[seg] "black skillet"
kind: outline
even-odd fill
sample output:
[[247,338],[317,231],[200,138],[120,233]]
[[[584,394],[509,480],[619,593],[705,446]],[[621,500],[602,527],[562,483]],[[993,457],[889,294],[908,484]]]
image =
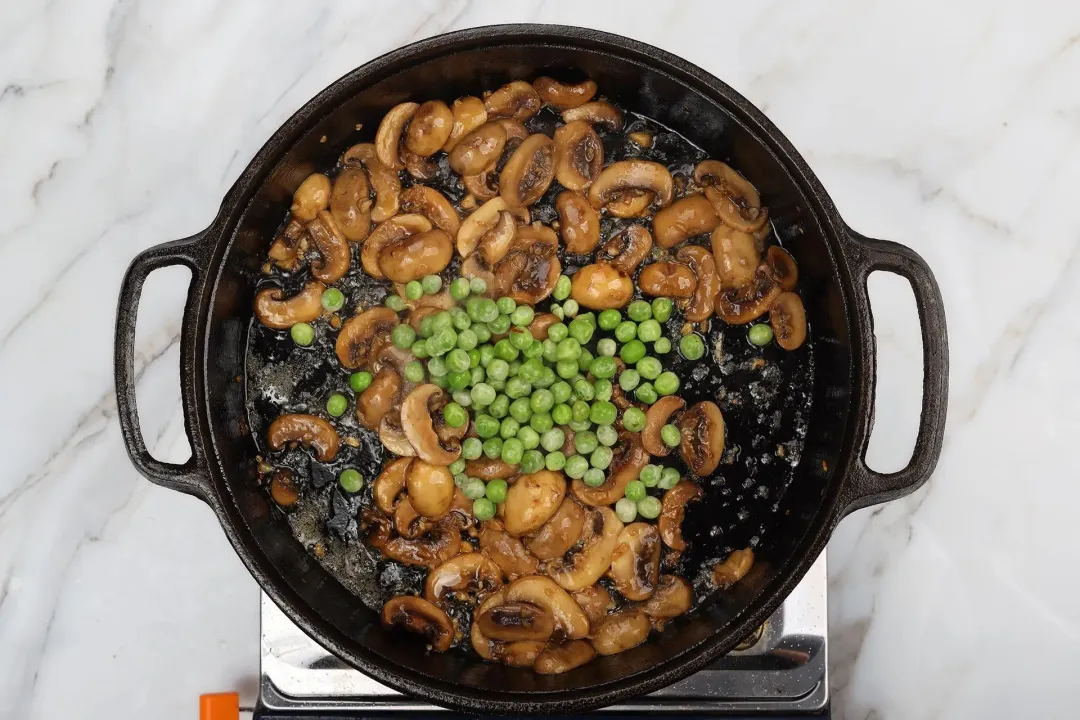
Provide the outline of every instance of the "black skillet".
[[[433,703],[484,714],[576,713],[664,687],[697,671],[732,648],[773,613],[825,547],[834,526],[852,510],[907,495],[928,480],[940,455],[946,415],[948,359],[944,309],[937,283],[924,261],[906,246],[861,236],[843,222],[821,184],[784,136],[757,109],[721,81],[676,56],[632,40],[587,29],[536,24],[476,28],[425,40],[382,56],[341,78],[304,106],[269,139],[230,189],[212,226],[193,237],[152,247],[135,258],[124,279],[118,307],[115,359],[119,417],[128,452],[137,469],[153,482],[200,498],[212,507],[234,548],[258,582],[290,618],[327,649],[380,682]],[[712,595],[693,612],[630,652],[596,661],[565,675],[549,677],[484,663],[467,653],[435,654],[380,627],[377,616],[310,555],[271,508],[266,492],[255,483],[256,445],[248,426],[244,378],[254,290],[270,239],[288,207],[293,190],[312,170],[330,168],[345,147],[370,137],[384,111],[401,101],[473,95],[515,79],[566,73],[587,75],[624,108],[654,119],[689,138],[713,157],[728,161],[757,186],[770,210],[778,237],[797,260],[813,342],[803,349],[813,370],[804,380],[809,386],[798,461],[757,466],[754,482],[775,491],[768,503],[747,504],[754,516],[740,528],[761,528],[754,570],[730,593]],[[879,474],[863,461],[874,415],[875,349],[865,280],[876,269],[896,273],[911,282],[922,326],[924,377],[921,422],[911,463],[898,473]],[[138,302],[145,279],[154,269],[184,264],[193,274],[184,316],[181,346],[182,397],[192,458],[182,465],[162,463],[151,456],[140,433],[135,399],[134,340]],[[703,502],[731,506],[720,487]]]

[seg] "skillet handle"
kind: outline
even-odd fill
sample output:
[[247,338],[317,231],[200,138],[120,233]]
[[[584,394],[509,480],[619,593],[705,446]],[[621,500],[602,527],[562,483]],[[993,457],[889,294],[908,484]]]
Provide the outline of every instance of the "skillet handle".
[[942,448],[948,402],[948,344],[945,312],[940,290],[931,270],[922,257],[910,248],[897,243],[865,237],[849,228],[848,235],[852,245],[850,255],[854,278],[872,323],[867,285],[868,276],[875,271],[888,271],[907,279],[912,287],[920,320],[923,349],[923,382],[920,424],[912,457],[905,468],[893,473],[877,473],[866,465],[865,456],[872,427],[866,432],[862,446],[856,449],[857,456],[846,492],[846,514],[861,508],[895,499],[915,491],[929,479],[937,464]]
[[[122,282],[117,311],[114,358],[116,391],[119,423],[129,457],[138,471],[153,483],[209,501],[209,476],[205,453],[196,433],[192,433],[192,423],[197,422],[193,364],[188,357],[188,344],[197,319],[197,288],[201,287],[206,276],[203,246],[206,231],[191,237],[154,246],[137,255],[129,266]],[[191,449],[191,457],[183,464],[166,463],[151,457],[141,431],[136,403],[135,336],[139,302],[145,281],[154,270],[175,265],[182,265],[189,268],[192,274],[182,322],[180,376],[185,430]]]

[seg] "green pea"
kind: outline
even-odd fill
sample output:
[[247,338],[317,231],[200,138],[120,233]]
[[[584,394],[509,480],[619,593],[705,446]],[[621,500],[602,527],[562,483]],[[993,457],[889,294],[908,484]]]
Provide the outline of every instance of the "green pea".
[[625,410],[623,414],[622,421],[624,428],[631,432],[639,432],[645,427],[645,413],[638,408],[630,407]]
[[643,343],[639,340],[634,339],[622,346],[620,352],[620,356],[623,361],[629,365],[632,365],[646,355],[646,349]]
[[589,463],[587,459],[580,455],[574,455],[567,459],[564,470],[566,475],[573,479],[581,479],[589,467]]
[[501,297],[496,302],[498,308],[500,313],[506,315],[510,315],[517,306],[515,301],[509,297]]
[[405,302],[401,297],[395,294],[392,294],[387,296],[384,302],[385,306],[396,312],[402,312],[405,308]]
[[484,455],[490,459],[497,459],[501,457],[503,442],[502,437],[492,437],[484,440]]
[[444,354],[455,348],[457,341],[457,332],[451,327],[446,327],[438,330],[433,338],[437,342],[440,352]]
[[544,467],[544,454],[534,449],[530,449],[525,452],[519,465],[520,471],[525,474],[531,474],[537,472]]
[[620,373],[619,378],[619,384],[623,391],[628,392],[632,390],[638,386],[640,382],[640,375],[638,371],[632,368],[628,368]]
[[465,495],[470,499],[476,500],[480,498],[483,498],[486,493],[486,486],[484,482],[478,478],[469,478],[462,488]]
[[496,357],[487,365],[486,372],[488,378],[495,380],[505,380],[509,374],[509,363],[504,359],[500,357]]
[[539,433],[528,425],[523,425],[519,430],[516,437],[521,441],[522,445],[525,450],[530,450],[539,446],[540,441],[540,437]]
[[597,438],[601,445],[610,447],[616,444],[618,440],[618,433],[612,425],[605,424],[597,427],[596,432]]
[[587,348],[582,348],[581,353],[578,358],[578,363],[579,371],[583,373],[587,372],[594,358],[591,352]]
[[624,494],[626,498],[636,503],[643,499],[647,496],[646,486],[639,480],[634,480],[628,483],[624,491]]
[[543,343],[534,340],[522,350],[523,356],[529,359],[541,359],[543,354]]
[[597,352],[602,357],[612,357],[616,354],[617,346],[615,340],[608,338],[603,338],[597,342]]
[[346,397],[339,393],[334,393],[327,398],[326,409],[331,416],[338,417],[344,414],[348,406],[348,401]]
[[557,344],[549,338],[541,342],[542,348],[542,358],[549,363],[556,363],[556,358]]
[[563,404],[559,404],[552,407],[551,414],[553,423],[557,425],[564,425],[572,420],[572,412],[570,406]]
[[497,391],[501,392],[505,390],[505,380],[501,380],[487,379],[488,384]]
[[670,489],[676,486],[680,480],[680,473],[674,468],[667,467],[663,469],[660,479],[658,483],[658,487],[665,490]]
[[757,346],[765,346],[772,342],[774,337],[774,333],[770,325],[766,323],[760,323],[751,326],[748,332],[748,338],[751,343]]
[[520,423],[527,423],[532,414],[532,410],[530,404],[530,399],[523,397],[515,399],[510,405],[509,410],[510,417]]
[[662,503],[657,497],[648,496],[637,502],[637,510],[640,515],[647,519],[654,519],[658,517],[662,510]]
[[680,443],[681,435],[679,428],[672,424],[667,424],[662,427],[660,433],[661,439],[665,445],[671,448],[677,447]]
[[421,282],[423,291],[426,294],[432,295],[436,294],[441,290],[443,283],[442,278],[437,275],[428,275],[423,278]]
[[659,323],[655,319],[650,319],[640,323],[637,329],[637,338],[643,342],[654,342],[660,338],[662,333]]
[[609,401],[613,394],[613,386],[611,381],[607,379],[597,379],[594,384],[594,395],[596,400],[603,401]]
[[627,320],[620,323],[615,329],[614,333],[617,340],[621,343],[627,343],[636,338],[637,330],[637,325],[635,322]]
[[441,377],[446,375],[449,370],[447,367],[444,359],[440,357],[433,357],[428,359],[427,364],[428,372],[434,377]]
[[496,391],[487,383],[478,383],[471,388],[470,393],[474,402],[478,405],[483,406],[490,405],[496,398]]
[[545,458],[545,467],[551,471],[560,471],[565,467],[566,461],[565,455],[561,451],[550,452]]
[[500,427],[500,423],[492,416],[485,414],[481,414],[475,418],[474,424],[477,434],[480,438],[485,439],[492,438],[498,434]]
[[447,375],[437,377],[433,376],[429,379],[430,383],[435,385],[441,389],[449,389],[449,376]]
[[549,430],[553,427],[553,422],[550,413],[543,412],[545,413],[534,413],[529,422],[530,426],[540,434]]
[[495,418],[500,419],[504,418],[508,415],[510,400],[505,394],[499,394],[496,398],[488,407],[488,414]]
[[476,320],[480,322],[490,323],[499,317],[499,313],[496,301],[486,298],[479,301]]
[[517,433],[520,428],[520,423],[510,415],[501,420],[499,437],[505,440],[516,437]]
[[453,317],[449,311],[440,311],[432,316],[433,318],[433,325],[436,335],[439,331],[453,327]]
[[650,405],[656,402],[658,398],[658,394],[653,384],[646,381],[635,390],[635,398],[642,402]]
[[507,339],[503,338],[495,344],[495,349],[496,357],[508,362],[512,361],[517,359],[520,353],[518,349]]
[[471,460],[479,458],[482,453],[482,441],[478,438],[466,438],[462,444],[462,456],[467,460]]
[[576,360],[561,360],[556,362],[556,372],[559,377],[567,380],[573,378],[579,374],[579,366]]
[[454,300],[461,301],[465,300],[468,298],[470,291],[469,280],[465,278],[457,278],[450,283],[449,291],[451,296]]
[[584,345],[591,340],[594,333],[594,326],[590,323],[579,318],[571,321],[568,327],[568,333],[570,337],[576,340],[579,344]]
[[314,340],[314,327],[308,323],[296,323],[290,327],[290,335],[294,343],[299,346],[310,346]]
[[649,302],[642,300],[631,302],[627,309],[627,313],[630,319],[638,322],[642,322],[652,317],[652,309]]
[[687,359],[693,361],[701,359],[705,354],[705,347],[704,343],[699,335],[692,333],[683,336],[680,340],[679,345],[681,354]]
[[590,405],[586,402],[582,400],[576,400],[572,406],[572,421],[577,422],[582,422],[588,420],[590,412]]
[[512,345],[519,350],[523,351],[535,343],[535,341],[530,331],[526,328],[514,328],[509,335],[509,339]]
[[553,296],[556,300],[560,301],[564,300],[570,296],[572,285],[571,279],[565,275],[560,275],[553,292]]
[[680,382],[678,376],[674,373],[670,371],[665,371],[658,376],[654,383],[656,391],[659,395],[667,396],[675,394],[678,390],[680,386]]
[[475,500],[473,504],[473,514],[478,521],[483,522],[490,520],[494,517],[496,510],[495,504],[486,497],[482,497]]
[[600,446],[593,451],[590,457],[590,464],[595,468],[606,470],[610,465],[613,459],[613,452],[611,448],[606,446]]
[[553,304],[550,308],[550,312],[556,316],[560,321],[565,319],[565,314],[561,306],[557,304]]
[[575,432],[580,432],[590,430],[592,426],[589,420],[581,421],[577,421],[571,420],[566,426]]
[[530,402],[531,409],[536,412],[546,412],[551,410],[554,405],[554,396],[549,390],[539,389],[534,391],[531,397]]
[[345,300],[343,293],[338,288],[328,288],[323,293],[321,299],[322,306],[328,311],[335,312],[339,310],[343,307]]
[[590,468],[585,473],[583,477],[583,482],[590,487],[599,487],[603,485],[606,479],[604,471],[597,468]]
[[484,367],[473,367],[471,371],[470,385],[474,386],[480,384],[485,380],[486,374]]
[[574,395],[581,400],[588,401],[592,400],[595,395],[595,390],[592,384],[583,378],[574,382]]
[[349,378],[349,384],[351,389],[355,392],[359,393],[364,391],[371,385],[373,378],[372,373],[365,371],[359,371],[361,372],[352,373]]
[[467,408],[471,407],[473,403],[471,395],[467,390],[461,389],[452,393],[453,400],[463,407]]
[[531,384],[540,378],[544,373],[545,368],[541,360],[537,359],[530,359],[522,363],[518,366],[517,374],[522,380]]
[[360,491],[363,486],[363,478],[359,471],[352,468],[347,468],[340,473],[338,478],[341,488],[348,493],[355,493]]
[[572,392],[571,387],[567,382],[560,380],[552,385],[550,389],[552,393],[554,402],[558,404],[567,402],[571,396]]
[[490,339],[492,334],[489,328],[484,324],[477,323],[470,327],[471,331],[475,333],[478,344],[487,343]]
[[582,455],[587,455],[597,448],[599,444],[595,433],[588,431],[583,431],[574,435],[574,446],[576,451]]
[[471,327],[472,321],[467,312],[459,308],[454,307],[449,312],[451,316],[453,327],[459,331],[462,331]]
[[648,464],[640,470],[639,478],[644,487],[649,488],[657,486],[661,477],[661,467],[654,464]]
[[658,354],[666,354],[671,351],[672,346],[671,341],[665,337],[661,337],[655,341],[653,345],[653,351]]
[[576,316],[579,310],[579,306],[578,302],[572,299],[568,299],[562,305],[565,316],[572,318]]
[[548,338],[554,342],[559,343],[568,337],[568,329],[566,325],[560,322],[552,324],[548,329]]
[[476,347],[478,343],[478,339],[474,330],[468,328],[459,331],[457,334],[457,347],[466,351],[473,351]]
[[673,303],[671,299],[662,297],[657,297],[652,302],[651,311],[654,319],[661,323],[666,322],[671,316],[673,309]]
[[620,312],[615,309],[602,310],[598,317],[598,324],[601,329],[610,331],[616,329],[622,320]]
[[651,357],[644,357],[636,363],[635,367],[642,378],[650,380],[654,380],[662,373],[662,365],[658,359]]
[[533,308],[527,305],[522,305],[514,309],[510,315],[510,320],[513,325],[519,327],[526,327],[533,321],[535,314]]
[[[487,483],[486,492],[486,496],[492,503],[499,504],[505,502],[508,486],[506,480],[502,479],[493,479]],[[505,456],[506,445],[504,443],[504,454]],[[513,462],[509,464],[517,464],[517,462]]]
[[508,316],[500,315],[493,320],[486,324],[493,335],[503,335],[507,333],[511,326],[510,320]]
[[470,372],[466,370],[464,371],[451,371],[444,377],[446,377],[449,388],[454,391],[461,390],[467,387],[471,378]]
[[413,344],[410,349],[414,356],[419,359],[426,359],[430,356],[427,350],[426,340],[417,339]]
[[543,449],[549,452],[553,452],[562,448],[565,441],[565,433],[559,428],[554,427],[541,434],[540,439],[540,444]]
[[619,520],[626,524],[633,522],[636,518],[637,514],[637,507],[636,503],[624,497],[618,500],[615,505],[615,513]]
[[443,417],[446,424],[452,428],[459,428],[464,426],[468,421],[468,415],[465,409],[459,404],[455,402],[449,402],[443,409]]
[[614,404],[608,401],[598,401],[593,403],[590,409],[590,413],[589,420],[596,425],[609,425],[615,422],[617,415],[617,410]]
[[617,370],[617,365],[613,357],[605,356],[601,356],[594,359],[590,364],[589,371],[595,378],[608,379],[613,378]]
[[504,439],[501,456],[501,459],[508,464],[515,465],[519,464],[522,458],[524,451],[523,444],[516,436]]
[[471,363],[468,353],[464,350],[457,348],[448,353],[445,360],[449,370],[453,372],[461,372],[470,369]]
[[507,380],[506,393],[510,398],[516,399],[528,396],[532,391],[531,384],[518,377],[512,377]]
[[473,295],[483,295],[487,290],[487,283],[483,278],[475,277],[470,280],[470,290]]
[[419,383],[423,382],[425,375],[424,366],[418,361],[413,361],[406,364],[403,369],[403,373],[406,379],[414,383]]
[[[541,367],[539,374],[535,379],[530,381],[535,388],[549,388],[557,382],[557,376],[549,367]],[[522,378],[528,380],[528,378],[524,377]]]
[[433,315],[428,315],[423,317],[420,323],[420,329],[419,333],[421,337],[427,339],[433,336],[435,332],[435,321]]
[[568,337],[558,342],[556,353],[556,361],[575,360],[581,355],[581,346],[578,340]]

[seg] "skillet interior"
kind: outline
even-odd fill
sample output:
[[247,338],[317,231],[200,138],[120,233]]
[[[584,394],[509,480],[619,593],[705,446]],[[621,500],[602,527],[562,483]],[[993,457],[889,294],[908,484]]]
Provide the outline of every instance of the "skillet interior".
[[[499,701],[518,702],[517,711],[590,706],[672,682],[705,663],[704,646],[728,650],[781,599],[775,591],[794,583],[791,566],[814,559],[835,520],[836,473],[846,459],[852,413],[853,351],[843,289],[827,224],[831,208],[822,208],[807,186],[774,154],[775,146],[740,105],[738,96],[722,86],[709,90],[657,68],[656,61],[626,48],[618,55],[583,33],[570,46],[557,40],[503,30],[500,34],[466,33],[450,48],[447,41],[421,44],[412,63],[385,58],[351,74],[310,103],[259,152],[274,169],[248,185],[252,189],[240,198],[236,230],[222,256],[205,333],[205,407],[219,465],[213,471],[221,511],[231,516],[237,529],[231,536],[255,576],[302,626],[321,635],[331,650],[397,688],[422,692],[436,702],[459,702],[495,710]],[[573,69],[586,74],[623,107],[655,119],[689,138],[713,157],[728,160],[759,188],[783,242],[799,262],[802,294],[814,336],[812,406],[801,461],[772,518],[754,571],[721,602],[715,599],[636,650],[596,661],[570,674],[549,677],[493,665],[460,654],[434,655],[379,628],[378,618],[304,550],[285,523],[273,519],[265,493],[254,484],[256,447],[247,428],[243,376],[253,294],[268,243],[288,206],[292,192],[311,171],[331,167],[344,147],[370,136],[385,110],[404,100],[477,94],[510,80]],[[557,708],[548,699],[571,703]]]

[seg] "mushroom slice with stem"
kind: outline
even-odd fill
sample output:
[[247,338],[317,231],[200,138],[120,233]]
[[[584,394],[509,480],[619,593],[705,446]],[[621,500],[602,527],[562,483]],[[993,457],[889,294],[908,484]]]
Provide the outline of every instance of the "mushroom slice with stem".
[[754,275],[760,259],[755,240],[751,234],[735,230],[725,225],[720,225],[711,234],[711,245],[715,263],[715,271],[719,281],[721,290],[738,289],[750,285],[754,280]]
[[611,198],[604,206],[605,212],[612,217],[621,218],[636,218],[648,216],[654,198],[653,194],[647,191],[635,189],[629,189],[612,193]]
[[401,386],[401,377],[395,369],[387,367],[376,373],[370,385],[358,397],[356,403],[357,420],[365,427],[371,430],[379,428],[383,419],[391,409],[397,399]]
[[544,195],[554,178],[555,170],[555,148],[553,140],[544,134],[539,133],[528,136],[513,153],[501,171],[499,179],[500,194],[510,208],[532,205]]
[[562,111],[577,107],[591,100],[597,92],[597,84],[589,78],[577,83],[564,83],[547,76],[542,76],[533,81],[532,86],[542,101]]
[[672,395],[659,398],[645,413],[645,425],[641,433],[641,441],[644,448],[649,454],[659,457],[666,457],[672,450],[661,440],[661,428],[667,424],[672,415],[686,406],[685,402],[681,397]]
[[746,324],[762,316],[767,312],[781,292],[766,265],[761,265],[755,272],[751,283],[741,288],[722,290],[717,294],[715,301],[715,313],[728,324]]
[[401,425],[400,409],[391,408],[382,418],[379,424],[379,439],[387,451],[403,458],[416,457],[416,452],[407,438]]
[[584,103],[576,107],[567,109],[562,112],[562,118],[564,122],[569,123],[576,121],[584,121],[592,125],[598,125],[611,132],[620,132],[624,124],[623,114],[614,104],[601,100]]
[[459,598],[465,595],[475,598],[502,587],[502,571],[491,559],[480,553],[471,552],[462,554],[448,560],[430,571],[425,582],[424,598],[430,602],[438,604],[443,602],[448,594]]
[[452,170],[462,176],[476,175],[494,168],[502,154],[507,141],[505,129],[497,122],[489,121],[471,131],[463,137],[449,154],[449,163]]
[[693,590],[689,583],[683,578],[673,575],[662,575],[655,593],[640,608],[653,620],[654,628],[669,619],[682,615],[689,611],[693,603]]
[[296,481],[292,471],[287,468],[278,468],[272,474],[269,485],[271,497],[279,507],[286,508],[293,506],[299,500],[300,487]]
[[455,635],[454,624],[448,615],[439,607],[421,598],[410,596],[397,596],[386,602],[382,611],[382,623],[388,627],[400,626],[411,632],[419,634],[426,638],[433,650],[444,652],[450,649]]
[[581,506],[570,497],[566,497],[549,520],[530,536],[526,540],[526,545],[533,554],[541,560],[551,560],[562,557],[572,546],[578,542],[585,519],[585,512]]
[[273,263],[286,272],[294,272],[299,266],[299,249],[304,231],[304,225],[297,218],[291,218],[274,239],[268,251],[268,257]]
[[334,180],[329,205],[331,216],[344,237],[351,242],[359,242],[364,240],[370,232],[372,211],[371,188],[366,170],[360,168],[346,166]]
[[807,331],[807,324],[804,306],[799,295],[791,292],[784,292],[779,294],[769,309],[769,322],[774,332],[777,344],[789,351],[794,350],[801,346],[806,339]]
[[[501,216],[502,212],[509,209],[504,199],[499,196],[486,202],[462,221],[456,237],[457,250],[461,257],[466,258],[476,250],[482,238],[495,227]],[[528,209],[521,208],[510,211],[512,215],[523,224],[527,224],[530,219]]]
[[541,224],[518,227],[516,240],[507,255],[494,270],[495,291],[512,299],[519,304],[535,305],[551,295],[561,273],[561,264],[558,258],[558,237],[552,229]]
[[436,228],[425,232],[414,234],[383,249],[378,258],[379,267],[385,277],[395,282],[404,283],[420,279],[426,276],[440,273],[449,263],[453,256],[453,241],[451,235],[444,230]]
[[554,619],[551,613],[542,607],[525,602],[508,602],[487,609],[478,615],[476,621],[482,633],[487,637],[497,641],[506,642],[529,641],[548,642],[554,630]]
[[327,208],[330,200],[331,182],[326,175],[319,173],[312,173],[301,184],[294,193],[290,211],[293,217],[302,222],[311,222],[319,213]]
[[617,194],[629,191],[638,191],[651,193],[650,201],[662,207],[671,203],[674,190],[673,178],[667,168],[659,163],[646,160],[635,159],[618,161],[607,166],[600,174],[589,190],[589,199],[594,208],[598,209],[615,199]]
[[630,140],[642,147],[648,148],[653,146],[654,142],[654,137],[652,133],[648,131],[641,130],[641,131],[628,132],[627,136]]
[[612,505],[624,497],[626,485],[638,478],[642,469],[649,463],[649,455],[642,446],[639,434],[624,431],[619,433],[619,440],[613,448],[613,457],[605,483],[597,487],[588,487],[580,478],[572,483],[572,493],[583,504],[595,507]]
[[589,621],[583,610],[566,591],[549,578],[541,576],[533,575],[517,579],[505,589],[505,602],[524,602],[539,606],[549,612],[554,619],[555,631],[568,639],[582,639],[589,635]]
[[372,487],[374,504],[383,512],[390,516],[393,512],[399,496],[405,488],[406,475],[412,459],[407,457],[394,459],[386,465],[374,482]]
[[464,96],[455,100],[451,108],[453,119],[453,123],[450,135],[441,149],[449,154],[462,138],[473,130],[487,122],[487,113],[483,100],[474,96]]
[[701,401],[690,407],[680,418],[678,424],[681,433],[680,452],[685,463],[699,477],[710,475],[717,467],[722,456],[725,442],[725,425],[722,413],[717,405],[710,401]]
[[445,231],[455,237],[460,229],[460,221],[458,213],[446,197],[436,189],[421,185],[415,185],[401,193],[401,208],[404,213],[424,215],[435,227]]
[[254,301],[254,311],[257,321],[268,327],[281,330],[290,328],[296,323],[313,321],[319,317],[323,311],[321,298],[326,286],[321,282],[313,281],[307,283],[301,291],[292,297],[284,299],[282,288],[272,287],[264,288],[257,292]]
[[715,297],[719,288],[719,280],[716,274],[713,254],[705,248],[697,245],[688,245],[679,249],[676,254],[676,260],[686,264],[697,279],[697,284],[685,312],[686,319],[691,322],[701,322],[712,316],[715,308]]
[[681,525],[684,517],[687,503],[701,499],[703,494],[701,488],[695,483],[681,479],[673,488],[666,491],[663,497],[661,512],[658,523],[658,529],[663,543],[675,551],[683,551],[688,547],[682,535]]
[[477,199],[486,201],[498,197],[500,193],[498,182],[498,175],[493,168],[482,172],[476,175],[462,177],[461,181],[470,195]]
[[393,520],[395,531],[402,537],[408,539],[417,539],[430,530],[431,525],[429,520],[418,513],[412,505],[407,496],[399,501],[394,509]]
[[346,320],[337,337],[335,349],[339,361],[344,368],[354,370],[367,364],[375,340],[388,335],[398,323],[398,314],[386,307],[376,307]]
[[526,640],[506,643],[493,640],[485,636],[480,628],[477,618],[495,607],[502,605],[506,602],[504,591],[496,591],[483,601],[474,614],[470,637],[473,648],[483,659],[493,662],[497,662],[517,667],[530,667],[545,646],[543,642]]
[[791,292],[795,290],[799,278],[797,265],[792,255],[778,245],[770,246],[766,254],[766,262],[771,275],[779,287],[784,291]]
[[600,221],[596,212],[582,194],[569,190],[561,192],[556,198],[555,206],[559,219],[559,229],[566,252],[573,254],[590,254],[600,242]]
[[371,220],[376,223],[382,223],[398,213],[401,188],[399,176],[396,171],[385,166],[379,161],[372,143],[361,143],[351,147],[342,155],[341,162],[346,167],[362,166],[367,172],[370,184],[375,193],[375,202],[371,210]]
[[499,212],[498,219],[493,227],[482,235],[479,241],[478,250],[488,266],[493,267],[504,258],[516,240],[518,226],[515,217],[509,212],[504,210]]
[[331,215],[328,211],[321,211],[316,218],[309,223],[306,228],[319,254],[319,259],[312,263],[311,270],[313,277],[327,283],[337,282],[348,272],[351,259],[350,245]]
[[479,539],[479,544],[481,548],[502,570],[511,579],[525,575],[536,574],[540,562],[525,547],[520,540],[506,533],[501,522],[493,519],[483,523],[480,530]]
[[391,536],[390,519],[373,508],[361,513],[360,525],[364,540],[391,560],[410,566],[435,567],[458,554],[461,544],[460,530],[455,521],[450,518],[430,525],[430,529],[420,538],[412,539]]
[[405,145],[408,151],[422,157],[428,157],[439,151],[448,140],[453,129],[454,121],[453,113],[447,105],[441,100],[426,101],[418,107],[413,115],[406,132]]
[[749,548],[733,551],[724,561],[715,565],[712,571],[712,580],[717,587],[724,590],[731,588],[749,572],[755,560],[753,550]]
[[609,590],[601,584],[597,583],[571,594],[588,617],[590,626],[594,626],[616,606]]
[[625,527],[620,533],[611,559],[610,574],[618,591],[627,599],[633,601],[644,601],[651,597],[658,587],[661,544],[659,533],[654,525],[642,522],[635,522]]
[[537,113],[541,106],[541,100],[536,90],[528,83],[524,81],[513,81],[492,92],[485,100],[485,107],[490,118],[511,118],[523,122]]
[[325,463],[333,460],[339,450],[339,436],[334,427],[327,421],[316,416],[304,414],[284,414],[275,419],[271,424],[267,433],[267,444],[272,451],[280,451],[288,445],[296,444],[313,449],[318,460]]
[[417,111],[420,106],[414,102],[403,102],[390,109],[382,119],[376,132],[374,143],[377,157],[382,164],[394,170],[400,170],[405,168],[399,148],[406,127]]
[[646,640],[651,630],[651,624],[646,614],[639,609],[628,609],[607,616],[599,622],[592,632],[591,642],[598,655],[611,655],[621,653],[639,645]]
[[598,256],[598,260],[608,262],[619,271],[627,275],[632,275],[643,261],[648,257],[653,245],[652,235],[643,225],[631,224],[619,231],[606,242]]
[[537,656],[533,666],[534,671],[539,674],[546,675],[561,674],[577,668],[586,664],[596,657],[596,651],[588,641],[580,640],[574,640],[554,647],[548,647]]
[[693,176],[695,181],[705,188],[705,195],[712,203],[720,220],[734,229],[750,233],[759,231],[766,224],[768,216],[767,210],[762,207],[759,193],[751,183],[727,164],[716,160],[706,160],[699,163],[695,168]]
[[411,505],[423,516],[430,519],[441,519],[448,513],[453,501],[455,487],[452,474],[446,466],[432,464],[417,458],[410,465],[406,474],[406,486]]
[[515,538],[537,530],[553,516],[561,504],[566,491],[566,479],[561,473],[544,470],[535,473],[523,475],[508,489],[505,501],[502,506],[502,521],[507,532]]
[[693,271],[685,264],[664,261],[651,264],[643,268],[638,278],[638,284],[643,293],[653,296],[676,298],[688,298],[693,295],[698,283]]
[[428,181],[435,177],[438,171],[438,164],[430,158],[420,156],[405,149],[401,153],[406,169],[410,176],[419,181]]
[[571,592],[579,591],[595,583],[611,568],[613,555],[624,526],[612,510],[606,506],[589,510],[584,523],[584,533],[581,549],[571,553],[564,558],[548,563],[545,572],[559,585],[564,589]]
[[602,141],[590,124],[584,121],[574,121],[556,129],[553,136],[555,147],[555,176],[559,183],[570,190],[584,192],[599,176],[603,169],[604,153]]
[[364,269],[371,277],[382,280],[385,276],[380,266],[381,256],[384,250],[404,241],[414,235],[430,231],[433,225],[425,216],[417,214],[402,214],[394,217],[377,226],[363,243],[361,254],[361,262]]
[[582,268],[572,276],[571,297],[582,306],[594,310],[600,310],[623,307],[630,301],[634,290],[633,280],[628,274],[621,272],[609,263],[599,262]]
[[407,396],[402,405],[402,423],[405,433],[421,460],[436,465],[448,465],[456,460],[460,455],[460,447],[449,451],[441,445],[434,428],[432,415],[429,409],[429,403],[434,397],[444,395],[444,391],[432,384],[425,384],[417,387]]
[[476,477],[486,481],[497,479],[510,479],[520,474],[519,465],[512,465],[498,458],[492,459],[482,456],[479,458],[467,461],[465,473],[470,477]]
[[664,248],[670,248],[680,244],[692,237],[713,231],[721,223],[712,205],[704,195],[697,193],[682,198],[657,212],[653,220],[653,226],[657,244]]

